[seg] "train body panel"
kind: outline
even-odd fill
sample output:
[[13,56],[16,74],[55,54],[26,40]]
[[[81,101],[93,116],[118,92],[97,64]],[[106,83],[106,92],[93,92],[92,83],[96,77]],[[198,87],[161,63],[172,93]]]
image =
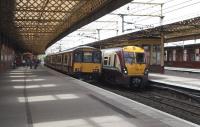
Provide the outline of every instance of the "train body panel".
[[135,75],[139,76],[143,76],[145,68],[146,68],[146,65],[144,64],[125,64],[128,72],[128,76],[137,76]]
[[95,72],[96,74],[96,72],[100,73],[101,71],[101,65],[97,63],[74,63],[74,72],[80,71],[86,73]]

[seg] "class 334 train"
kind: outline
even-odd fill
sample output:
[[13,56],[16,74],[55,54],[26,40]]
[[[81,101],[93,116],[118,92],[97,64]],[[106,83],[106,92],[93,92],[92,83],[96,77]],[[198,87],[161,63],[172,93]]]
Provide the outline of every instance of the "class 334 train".
[[148,71],[147,66],[145,62],[145,56],[144,49],[134,46],[125,46],[125,47],[106,49],[102,50],[102,73],[103,79],[112,83],[113,84],[120,84],[124,85],[128,87],[135,88],[143,88],[147,84],[148,78]]

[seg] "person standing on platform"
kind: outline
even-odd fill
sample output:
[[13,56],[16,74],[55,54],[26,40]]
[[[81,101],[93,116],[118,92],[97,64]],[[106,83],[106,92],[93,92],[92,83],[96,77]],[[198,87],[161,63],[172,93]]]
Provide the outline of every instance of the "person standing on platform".
[[35,69],[37,69],[37,59],[33,59],[34,70]]
[[23,58],[22,63],[23,67],[27,66],[26,65],[26,62]]
[[27,60],[28,65],[30,68],[31,70],[32,68],[32,60],[30,59]]

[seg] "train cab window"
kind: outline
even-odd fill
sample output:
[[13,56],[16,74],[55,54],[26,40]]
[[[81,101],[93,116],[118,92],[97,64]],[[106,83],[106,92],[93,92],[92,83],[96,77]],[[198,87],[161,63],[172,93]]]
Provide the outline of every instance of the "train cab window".
[[125,63],[130,64],[135,63],[135,54],[132,52],[124,52],[124,57]]
[[92,62],[92,52],[84,52],[83,55],[83,62]]
[[101,52],[93,52],[93,62],[96,63],[100,63],[101,61]]
[[74,61],[77,62],[82,62],[82,52],[75,52],[74,57]]
[[145,57],[144,53],[136,53],[136,62],[139,63],[145,63]]

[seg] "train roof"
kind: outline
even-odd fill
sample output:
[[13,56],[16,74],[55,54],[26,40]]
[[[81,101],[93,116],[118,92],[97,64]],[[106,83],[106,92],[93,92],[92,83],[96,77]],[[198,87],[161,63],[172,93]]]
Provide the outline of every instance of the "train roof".
[[106,49],[102,49],[102,52],[111,52],[123,50],[123,51],[132,52],[144,52],[144,49],[140,47],[136,46],[122,46],[124,47],[112,48]]
[[87,48],[94,49],[98,49],[90,46],[78,46],[76,47],[65,50],[60,53],[62,53],[67,51],[68,52],[73,51],[78,49]]
[[60,54],[67,52],[69,52],[79,49],[87,48],[94,49],[98,49],[90,46],[76,46],[78,47],[74,47],[69,49],[63,50],[63,51],[51,54],[48,55],[48,56]]
[[136,46],[125,46],[124,48],[123,46],[123,51],[132,52],[144,52],[144,49],[140,47]]

